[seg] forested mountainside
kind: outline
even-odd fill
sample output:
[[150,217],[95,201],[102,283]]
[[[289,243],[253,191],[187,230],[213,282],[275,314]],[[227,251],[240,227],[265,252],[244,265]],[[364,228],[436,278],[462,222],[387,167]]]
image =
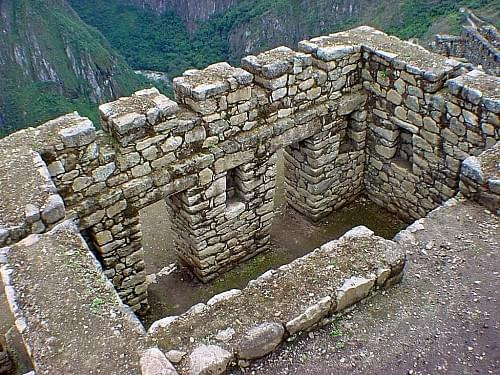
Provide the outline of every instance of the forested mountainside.
[[8,133],[18,128],[37,124],[67,112],[77,110],[86,115],[96,117],[96,103],[109,100],[118,96],[129,94],[132,90],[138,87],[141,81],[128,66],[122,57],[112,51],[111,46],[98,31],[84,23],[65,0],[0,0],[0,135]]
[[[297,42],[303,39],[348,28],[355,25],[368,24],[406,39],[411,38],[429,39],[434,32],[460,32],[461,17],[459,7],[469,7],[497,23],[500,12],[500,2],[494,0],[253,0],[68,0],[84,20],[99,29],[134,68],[166,71],[171,76],[179,75],[188,67],[201,67],[215,61],[226,60],[237,64],[242,56],[279,45],[295,46]],[[194,23],[197,27],[191,29],[185,25]]]
[[191,30],[195,29],[201,21],[207,20],[214,15],[221,13],[238,2],[238,0],[128,0],[130,3],[140,7],[150,9],[157,13],[173,12],[184,20],[188,29]]

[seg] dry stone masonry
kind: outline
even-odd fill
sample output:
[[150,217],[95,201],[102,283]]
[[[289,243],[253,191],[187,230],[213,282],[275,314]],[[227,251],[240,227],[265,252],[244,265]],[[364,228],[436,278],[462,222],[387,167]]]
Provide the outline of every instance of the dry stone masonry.
[[462,58],[477,66],[481,66],[486,72],[493,75],[500,76],[500,35],[495,26],[487,23],[476,16],[470,10],[465,10],[468,25],[463,27],[462,36],[444,35],[436,35],[431,47],[434,51],[443,55],[448,56]]
[[[4,246],[2,274],[12,301],[27,295],[22,275],[28,272],[35,281],[44,274],[27,271],[39,268],[40,259],[53,257],[61,266],[59,276],[71,282],[63,284],[50,277],[51,288],[63,298],[71,289],[73,272],[84,264],[90,278],[100,278],[101,272],[112,282],[102,287],[107,296],[114,286],[121,301],[139,315],[149,309],[139,209],[165,199],[175,234],[175,253],[203,281],[210,281],[236,265],[269,249],[276,175],[277,151],[284,150],[286,203],[313,221],[322,219],[363,193],[409,222],[419,219],[460,192],[494,211],[499,211],[498,141],[500,137],[500,79],[455,61],[367,27],[358,28],[301,42],[298,52],[282,47],[243,59],[240,69],[221,62],[200,70],[190,70],[174,80],[175,102],[153,89],[138,91],[133,95],[101,106],[102,130],[97,131],[92,122],[74,112],[35,128],[20,131],[0,141],[0,189],[3,195],[0,210],[0,248]],[[316,325],[325,317],[346,308],[400,273],[404,261],[393,243],[377,239],[361,229],[363,240],[347,240],[349,251],[342,260],[350,264],[347,275],[338,273],[334,264],[338,254],[323,248],[290,266],[263,276],[244,290],[229,292],[202,306],[195,306],[182,318],[159,321],[156,333],[138,335],[137,349],[148,349],[131,368],[148,375],[162,367],[166,373],[203,373],[208,367],[217,374],[236,358],[244,360],[259,357],[274,349],[284,338]],[[277,292],[272,285],[258,298],[260,284],[296,277],[303,265],[314,282],[306,282],[315,298],[310,301],[297,291],[285,298],[266,299],[255,315],[284,303],[297,307],[282,316],[262,316],[251,324],[214,327],[214,340],[184,340],[181,321],[195,324],[203,314],[210,313],[244,297],[248,306],[260,306],[257,299]],[[36,363],[39,374],[56,368],[38,347],[43,340],[31,336],[33,321],[52,307],[37,300],[32,309],[23,303],[11,304]],[[94,290],[77,301],[69,299],[67,306],[91,305],[90,313],[103,306]],[[106,305],[105,317],[127,316],[124,304],[115,309]],[[397,261],[382,261],[383,249],[394,249]],[[90,262],[80,238],[85,238],[98,263]],[[367,256],[364,241],[372,241],[375,253]],[[196,334],[203,338],[210,328],[207,324]],[[319,254],[333,264],[317,263]],[[108,330],[111,323],[105,319],[99,323]],[[72,373],[64,365],[59,373]],[[52,341],[49,330],[44,340]],[[170,363],[180,363],[175,371]],[[20,264],[16,254],[24,255]]]
[[[241,290],[233,290],[214,297],[205,304],[197,304],[180,317],[168,317],[155,323],[148,332],[150,339],[170,357],[172,352],[185,353],[176,364],[181,373],[198,374],[210,373],[211,366],[220,366],[225,370],[228,363],[233,360],[250,360],[262,357],[272,351],[283,341],[296,334],[330,322],[329,318],[384,287],[391,286],[401,278],[405,260],[404,254],[396,243],[377,237],[365,227],[357,227],[345,234],[341,239],[327,243],[309,254],[275,270],[270,270]],[[211,357],[219,359],[213,363],[206,362],[208,348],[215,352]]]

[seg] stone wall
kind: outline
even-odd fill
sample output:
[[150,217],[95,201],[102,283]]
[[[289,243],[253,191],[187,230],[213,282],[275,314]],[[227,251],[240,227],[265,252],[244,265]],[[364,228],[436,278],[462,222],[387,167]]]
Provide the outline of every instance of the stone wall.
[[[33,234],[11,246],[0,248],[0,273],[10,309],[15,319],[15,325],[33,362],[33,367],[38,375],[67,374],[118,374],[137,375],[140,371],[139,361],[141,350],[147,347],[144,328],[128,306],[123,304],[113,286],[103,273],[101,266],[89,250],[75,223],[69,220],[57,225],[44,234]],[[4,359],[0,350],[0,370]]]
[[465,54],[465,41],[462,36],[446,35],[437,34],[434,38],[434,42],[432,43],[432,47],[435,52],[445,56],[453,57],[464,58]]
[[230,290],[213,297],[205,304],[197,304],[180,316],[166,317],[154,323],[148,331],[148,337],[174,362],[180,374],[193,374],[224,373],[231,362],[243,364],[247,361],[262,357],[274,350],[284,341],[291,341],[300,334],[328,324],[343,314],[354,304],[395,284],[401,280],[405,264],[405,254],[401,247],[394,242],[374,236],[373,232],[364,227],[356,227],[337,240],[329,242],[305,256],[279,268],[270,270],[251,282],[243,290]]
[[499,36],[495,28],[494,32],[489,31],[487,32],[483,31],[482,29],[478,30],[473,27],[465,27],[463,32],[464,44],[464,58],[476,65],[481,65],[486,72],[493,75],[500,76],[500,52],[498,48],[498,44],[500,40]]
[[[8,295],[25,298],[39,282],[24,284],[23,275],[47,278],[66,299],[73,298],[72,290],[82,285],[87,289],[72,306],[87,306],[97,290],[91,282],[103,277],[81,242],[82,233],[122,301],[140,314],[148,309],[147,289],[139,210],[160,200],[166,200],[176,236],[176,252],[201,280],[208,281],[269,247],[276,174],[276,151],[284,149],[286,173],[285,185],[288,204],[312,220],[319,220],[364,192],[373,200],[409,221],[422,217],[461,190],[463,194],[498,212],[498,141],[500,137],[500,79],[446,58],[365,26],[353,30],[300,42],[299,53],[282,47],[243,59],[241,69],[222,62],[202,70],[190,70],[174,81],[175,102],[151,88],[100,106],[103,130],[97,131],[92,123],[74,112],[35,128],[26,129],[0,140],[0,189],[3,198],[0,208],[0,247],[7,246],[0,258]],[[58,305],[36,293],[38,307],[26,311],[35,317],[42,310],[53,316]],[[155,358],[167,361],[157,348],[145,353],[143,371]],[[366,256],[365,247],[349,246],[349,257]],[[129,316],[122,304],[115,310],[112,303],[107,314]],[[41,359],[46,338],[33,337]],[[114,301],[109,282],[101,290]],[[320,266],[312,267],[318,274],[331,268]],[[19,332],[26,330],[26,320],[19,320]],[[308,321],[309,309],[296,319]],[[332,296],[324,309],[333,312]],[[103,321],[108,330],[116,321]],[[70,275],[74,269],[79,270],[73,281]],[[13,303],[12,310],[18,315],[19,307]],[[90,319],[89,311],[85,310],[85,319]]]
[[[371,95],[373,106],[368,134],[368,147],[369,161],[367,166],[366,189],[371,199],[397,213],[406,220],[417,219],[425,215],[428,211],[456,194],[461,162],[469,155],[477,155],[485,149],[494,145],[499,136],[496,109],[488,106],[480,99],[481,93],[475,92],[478,96],[472,101],[463,94],[463,80],[459,78],[447,80],[447,91],[443,90],[446,77],[438,80],[407,69],[398,69],[392,59],[385,58],[367,66],[365,84]],[[468,75],[479,74],[476,70]]]
[[471,12],[467,10],[467,20],[469,25],[463,27],[462,36],[440,35],[436,35],[431,47],[436,52],[445,56],[464,58],[471,63],[477,66],[481,66],[487,73],[498,76],[500,75],[500,52],[499,48],[500,42],[500,35],[495,27],[481,20]]
[[[317,220],[338,209],[364,191],[375,201],[409,221],[421,217],[457,192],[462,160],[495,144],[500,137],[499,123],[498,78],[476,71],[466,74],[461,64],[367,27],[301,42],[298,52],[282,47],[243,59],[241,69],[224,63],[214,64],[203,70],[191,70],[174,80],[175,102],[154,89],[144,90],[100,107],[103,130],[98,132],[89,120],[74,114],[67,115],[39,127],[17,133],[2,140],[2,163],[6,177],[1,181],[12,205],[2,212],[1,233],[3,244],[15,242],[30,233],[44,232],[64,217],[77,219],[80,230],[91,240],[93,249],[123,301],[140,313],[148,308],[146,278],[138,210],[162,199],[166,200],[176,235],[176,253],[205,282],[269,247],[269,232],[272,222],[277,150],[284,149],[286,172],[286,194],[289,205],[313,220]],[[18,175],[20,164],[26,165],[27,178]],[[12,159],[10,155],[16,153],[25,156]]]
[[479,157],[472,156],[466,159],[462,165],[462,169],[460,177],[460,190],[462,194],[470,199],[477,201],[492,211],[500,215],[500,167],[499,163],[500,157],[500,143],[497,143],[495,146],[479,155]]

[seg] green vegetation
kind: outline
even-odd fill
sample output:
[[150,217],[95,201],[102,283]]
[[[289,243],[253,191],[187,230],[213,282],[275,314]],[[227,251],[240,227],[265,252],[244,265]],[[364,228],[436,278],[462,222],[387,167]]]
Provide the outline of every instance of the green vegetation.
[[104,37],[95,29],[86,25],[70,7],[63,0],[7,0],[3,9],[4,21],[8,32],[0,35],[0,55],[3,59],[0,69],[1,82],[0,99],[0,137],[20,128],[36,125],[63,114],[77,110],[83,115],[88,116],[94,121],[98,119],[96,102],[100,91],[102,100],[110,100],[115,96],[128,95],[135,89],[145,86],[145,82],[134,74],[123,59],[115,53]]
[[334,318],[331,324],[331,329],[329,333],[330,336],[334,338],[339,338],[343,336],[345,334],[344,333],[341,328],[341,326],[342,316],[338,316]]
[[243,1],[234,6],[221,15],[205,23],[193,34],[189,33],[180,17],[171,12],[158,15],[149,10],[140,9],[118,0],[91,0],[83,2],[78,0],[68,0],[84,21],[94,26],[102,32],[112,45],[127,61],[134,69],[157,70],[166,72],[171,76],[179,75],[188,68],[200,68],[217,61],[226,60],[231,60],[229,53],[229,34],[235,27],[259,16],[271,9],[280,10],[290,6],[290,0],[273,1],[269,0]]
[[340,328],[336,327],[335,327],[331,330],[333,331],[330,331],[329,335],[333,337],[339,337],[343,335],[343,333]]
[[105,303],[105,301],[101,298],[97,297],[95,298],[94,298],[91,304],[90,308],[93,314],[98,314],[101,312],[101,308]]
[[4,105],[7,110],[5,118],[6,125],[0,128],[0,137],[5,136],[20,128],[27,126],[40,124],[63,114],[75,111],[77,111],[83,116],[89,117],[95,124],[99,124],[97,109],[97,105],[85,99],[71,99],[58,94],[56,89],[53,84],[47,83],[30,83],[23,85],[16,85],[10,80],[4,80],[5,90]]
[[460,8],[481,9],[482,7],[494,5],[498,16],[500,9],[500,3],[490,0],[442,0],[438,1],[432,0],[404,0],[398,9],[399,17],[395,17],[389,20],[392,21],[383,29],[388,33],[396,35],[404,39],[421,37],[425,35],[433,23],[443,19],[452,24],[450,29],[458,34],[460,31],[460,26],[462,18],[459,12]]
[[[419,38],[423,37],[433,23],[442,20],[452,24],[452,28],[458,32],[462,17],[459,13],[460,6],[478,9],[495,4],[495,0],[403,0],[398,2],[382,0],[376,4],[368,2],[361,5],[362,10],[340,20],[332,17],[332,5],[330,1],[317,0],[306,4],[298,0],[242,0],[221,14],[204,23],[193,33],[189,33],[180,17],[171,12],[158,15],[149,10],[140,9],[118,0],[69,0],[83,20],[99,29],[106,37],[114,48],[121,53],[133,68],[164,71],[171,76],[180,75],[184,70],[195,67],[200,68],[217,61],[225,60],[236,64],[244,53],[243,46],[235,52],[231,39],[240,28],[261,33],[263,25],[259,22],[263,19],[275,20],[284,25],[289,25],[288,29],[299,29],[301,35],[282,36],[283,41],[293,46],[298,38],[336,31],[361,24],[369,24],[406,39],[414,37]],[[259,44],[255,46],[259,51],[271,48],[275,42],[270,35],[269,39],[259,39]],[[499,15],[499,4],[493,6]]]
[[345,346],[345,342],[341,341],[338,341],[335,346],[336,348],[336,349],[340,350],[344,348]]

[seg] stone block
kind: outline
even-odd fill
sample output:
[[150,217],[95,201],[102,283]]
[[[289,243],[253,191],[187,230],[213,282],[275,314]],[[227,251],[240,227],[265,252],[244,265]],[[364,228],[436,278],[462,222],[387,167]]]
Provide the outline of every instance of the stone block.
[[215,173],[218,174],[236,167],[252,160],[254,156],[254,151],[252,150],[245,151],[236,153],[228,155],[215,161]]
[[238,102],[249,101],[251,97],[252,91],[251,87],[245,87],[240,89],[239,89],[234,92],[230,92],[227,96],[227,101],[229,104],[233,104]]
[[282,325],[278,323],[261,323],[247,331],[240,340],[237,348],[238,358],[250,360],[262,357],[276,349],[276,348],[282,341],[285,331]]
[[208,300],[206,304],[207,306],[211,306],[223,301],[226,301],[235,297],[241,294],[241,290],[237,289],[231,289],[231,290],[223,292],[214,296],[210,299]]
[[202,126],[198,126],[193,129],[185,133],[185,142],[189,144],[189,143],[200,142],[206,139],[206,131],[204,127]]
[[89,144],[95,140],[96,136],[96,131],[94,126],[90,120],[85,118],[79,118],[79,124],[59,131],[59,135],[63,143],[67,147],[80,147]]
[[145,162],[145,163],[137,165],[131,169],[132,176],[135,178],[138,178],[144,176],[148,174],[152,171],[150,164],[147,162]]
[[25,207],[25,215],[26,221],[28,224],[32,224],[36,222],[40,219],[40,208],[32,204],[27,204]]
[[98,245],[103,245],[112,241],[113,239],[113,237],[110,231],[104,231],[102,232],[96,233],[94,237]]
[[205,197],[208,198],[212,198],[217,196],[223,193],[225,193],[226,189],[226,179],[224,178],[220,178],[216,180],[205,190]]
[[[176,155],[172,152],[167,154],[162,157],[155,160],[151,162],[151,165],[152,169],[161,169],[172,164],[173,164],[173,162],[177,160]],[[167,175],[167,179],[169,179]]]
[[273,102],[277,101],[280,99],[284,98],[287,94],[287,88],[285,87],[274,90],[271,95],[271,97]]
[[479,159],[475,156],[471,156],[463,161],[461,171],[461,175],[465,176],[471,179],[477,183],[481,185],[485,183],[485,178],[481,166]]
[[375,147],[375,151],[380,155],[386,159],[391,159],[396,155],[397,149],[396,147],[388,147],[381,145],[376,145]]
[[74,192],[79,192],[85,189],[90,186],[93,182],[92,178],[88,177],[77,177],[74,181],[72,185],[72,188]]
[[51,176],[54,177],[59,175],[65,173],[65,170],[61,162],[59,161],[55,161],[51,163],[50,163],[47,168]]
[[110,121],[113,127],[119,134],[124,135],[131,131],[145,126],[147,120],[145,114],[131,113],[127,113],[122,115],[110,118]]
[[102,182],[106,181],[108,177],[109,177],[113,174],[116,169],[116,166],[114,162],[112,162],[97,168],[92,172],[92,176],[96,182]]
[[391,269],[389,268],[379,268],[377,272],[377,286],[383,286],[387,280],[388,280],[391,275]]
[[292,335],[298,332],[306,329],[311,327],[322,319],[330,313],[332,309],[332,298],[328,296],[321,299],[321,300],[307,308],[304,313],[301,314],[295,318],[286,323],[286,328],[290,335]]
[[140,359],[141,375],[176,375],[178,374],[176,370],[172,364],[161,351],[157,348],[152,348],[143,352]]
[[401,95],[396,91],[391,89],[387,94],[387,100],[396,105],[400,105],[401,104],[403,99]]
[[413,134],[417,134],[419,129],[418,127],[406,121],[404,121],[396,117],[392,117],[390,118],[391,122],[401,128]]
[[232,116],[230,119],[230,124],[233,126],[240,126],[246,122],[248,118],[248,114],[245,112],[240,114]]
[[166,353],[165,354],[166,358],[172,363],[176,364],[181,362],[184,357],[185,357],[187,353],[183,351],[175,350],[170,350]]
[[51,195],[48,200],[42,212],[41,216],[43,221],[48,224],[53,224],[65,217],[65,210],[64,203],[62,199],[59,195]]
[[366,278],[364,277],[352,277],[346,280],[345,279],[343,286],[337,290],[337,306],[336,311],[340,312],[341,311],[367,297],[370,291],[374,285],[376,280],[375,277]]
[[174,323],[178,316],[169,316],[164,318],[163,318],[154,322],[153,323],[148,330],[148,334],[150,335],[154,335],[158,332],[166,329],[173,323]]
[[307,99],[311,101],[317,99],[321,94],[321,87],[314,87],[307,91],[306,95]]
[[199,181],[200,185],[204,186],[212,182],[213,175],[214,175],[212,170],[210,168],[206,168],[199,172]]
[[190,353],[188,362],[189,368],[189,375],[217,375],[225,373],[226,369],[233,357],[233,355],[229,352],[216,345],[200,345]]
[[123,193],[126,199],[134,196],[136,196],[152,187],[152,183],[151,179],[147,178],[139,178],[141,179],[136,179],[124,184],[123,189]]
[[235,201],[237,202],[231,202],[227,204],[225,215],[226,219],[231,220],[235,219],[236,218],[245,211],[246,207],[245,203]]
[[[320,47],[316,49],[315,55],[320,59],[324,61],[331,61],[340,59],[350,55],[351,54],[355,53],[355,47],[346,45],[347,46],[342,46]],[[303,43],[302,46],[306,46]]]
[[344,116],[353,112],[360,109],[360,108],[365,102],[367,98],[366,94],[358,93],[348,95],[343,95],[340,99],[338,111],[338,116]]

